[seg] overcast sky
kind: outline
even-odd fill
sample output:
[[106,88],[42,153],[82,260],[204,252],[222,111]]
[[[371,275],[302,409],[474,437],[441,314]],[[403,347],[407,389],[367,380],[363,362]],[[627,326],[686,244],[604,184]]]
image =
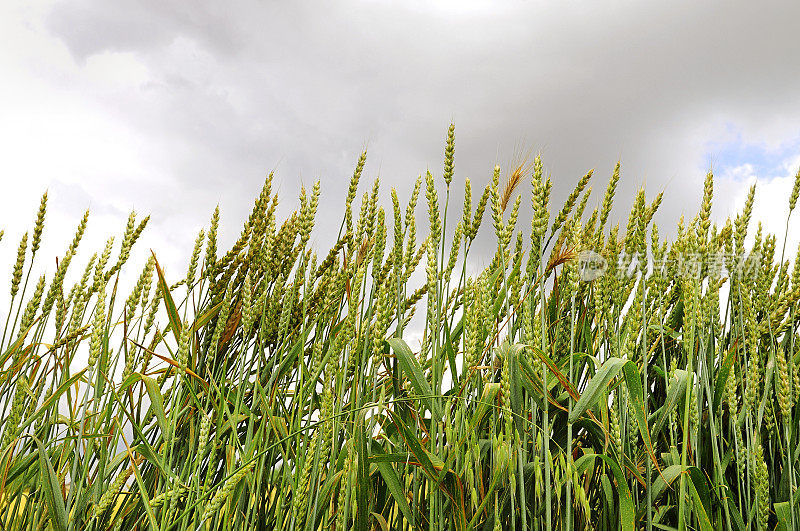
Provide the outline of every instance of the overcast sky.
[[666,192],[658,222],[672,227],[680,214],[695,215],[704,175],[711,166],[716,174],[715,217],[720,220],[738,207],[749,183],[759,179],[757,215],[782,236],[788,192],[800,163],[800,44],[797,34],[800,6],[797,2],[647,2],[429,1],[293,2],[62,1],[1,0],[0,5],[0,227],[6,230],[0,249],[2,271],[9,271],[20,234],[30,229],[41,194],[49,189],[49,218],[44,247],[48,263],[63,252],[84,209],[92,208],[85,259],[110,235],[120,236],[130,209],[153,216],[132,264],[137,270],[152,247],[175,280],[182,278],[194,238],[217,204],[221,205],[223,246],[237,235],[267,172],[274,169],[285,212],[294,207],[300,185],[322,179],[319,242],[326,245],[338,226],[346,185],[361,149],[369,148],[365,183],[380,175],[387,207],[389,185],[406,201],[415,177],[429,168],[440,177],[445,134],[451,119],[456,125],[456,184],[468,177],[482,189],[496,162],[505,167],[519,150],[539,152],[555,183],[554,200],[558,206],[583,172],[596,168],[595,201],[599,202],[615,161],[622,161],[619,213],[626,214],[636,188],[645,183],[649,196]]

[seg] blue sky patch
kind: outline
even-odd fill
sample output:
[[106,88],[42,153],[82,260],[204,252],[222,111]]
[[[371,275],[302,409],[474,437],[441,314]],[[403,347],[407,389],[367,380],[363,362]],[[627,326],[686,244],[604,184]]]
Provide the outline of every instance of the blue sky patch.
[[724,141],[714,141],[707,144],[707,153],[708,161],[716,174],[727,174],[729,170],[749,164],[753,169],[753,174],[760,179],[770,180],[776,177],[784,177],[787,171],[785,165],[788,159],[796,157],[800,152],[800,134],[776,146],[765,142],[759,143],[749,143],[743,140],[741,131],[731,127],[729,127],[730,136]]

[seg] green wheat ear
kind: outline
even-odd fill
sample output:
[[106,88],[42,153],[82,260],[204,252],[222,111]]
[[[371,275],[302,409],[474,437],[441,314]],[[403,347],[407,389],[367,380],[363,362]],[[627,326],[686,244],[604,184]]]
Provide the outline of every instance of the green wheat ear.
[[48,194],[45,192],[42,197],[36,219],[33,235],[31,253],[34,257],[39,248],[41,240],[41,236],[44,228],[44,223],[46,212]]
[[445,152],[444,171],[443,176],[447,186],[449,188],[454,172],[455,133],[455,125],[451,123],[448,130]]
[[25,261],[28,237],[27,231],[23,236],[20,242],[17,253],[17,258],[13,268],[11,288],[10,292],[12,299],[15,297],[19,290],[20,283],[22,278],[22,273]]
[[789,204],[789,208],[790,214],[796,206],[798,198],[800,195],[800,170],[796,173],[794,184],[790,195]]

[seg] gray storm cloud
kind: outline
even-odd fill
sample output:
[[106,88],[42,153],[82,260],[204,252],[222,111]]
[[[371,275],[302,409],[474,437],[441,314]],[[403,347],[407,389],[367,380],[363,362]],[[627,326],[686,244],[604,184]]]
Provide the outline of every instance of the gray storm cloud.
[[[368,147],[367,180],[380,175],[385,192],[391,185],[407,198],[414,179],[428,168],[440,176],[445,130],[452,119],[456,124],[456,184],[468,176],[481,189],[495,164],[506,165],[519,150],[540,152],[555,184],[553,198],[557,205],[587,169],[596,168],[594,187],[597,202],[617,159],[623,167],[617,216],[624,217],[637,187],[645,183],[650,196],[665,191],[660,219],[673,223],[682,212],[692,214],[698,205],[704,172],[716,161],[712,145],[734,126],[745,140],[767,144],[798,136],[800,70],[792,67],[800,52],[795,30],[800,5],[793,3],[604,2],[600,3],[350,2],[317,3],[305,2],[108,2],[82,0],[58,2],[41,11],[43,33],[66,46],[77,73],[54,84],[86,86],[81,73],[97,57],[129,57],[146,70],[146,79],[123,84],[112,91],[82,91],[86,103],[125,127],[144,144],[140,154],[159,169],[169,190],[183,198],[178,202],[137,192],[138,201],[155,214],[203,223],[214,203],[221,200],[231,221],[244,217],[266,173],[274,168],[287,210],[302,185],[322,179],[321,219],[338,219],[346,183],[361,149]],[[741,192],[742,182],[722,177],[717,183],[717,212],[727,213]],[[322,223],[318,238],[327,242],[338,227]],[[230,221],[227,231],[232,238],[240,226]]]

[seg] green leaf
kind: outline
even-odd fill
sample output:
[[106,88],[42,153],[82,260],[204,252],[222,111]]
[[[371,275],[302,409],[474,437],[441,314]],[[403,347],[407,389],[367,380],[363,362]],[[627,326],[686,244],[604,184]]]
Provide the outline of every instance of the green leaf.
[[83,376],[87,369],[83,369],[62,383],[42,404],[35,412],[26,419],[24,423],[20,425],[19,430],[23,431],[53,406],[61,396],[65,392]]
[[357,460],[357,486],[356,497],[358,508],[358,514],[356,520],[356,528],[360,531],[367,531],[369,528],[369,503],[371,499],[371,484],[369,476],[369,464],[367,460],[366,434],[364,425],[363,410],[358,420],[355,437],[355,442],[357,446],[358,459]]
[[31,436],[38,448],[40,470],[42,478],[42,485],[49,514],[54,527],[60,531],[66,531],[69,525],[65,504],[60,485],[59,479],[55,472],[42,442],[36,436]]
[[[652,499],[654,503],[664,492],[667,488],[671,487],[672,483],[679,477],[682,469],[680,464],[675,464],[667,467],[654,479],[652,487]],[[646,506],[642,505],[639,509],[637,515],[640,519],[644,514],[646,510]]]
[[450,332],[449,327],[445,325],[444,329],[445,335],[444,349],[447,357],[455,387],[457,387],[459,382],[454,350]]
[[496,382],[485,384],[483,391],[481,398],[480,398],[470,423],[469,431],[473,431],[477,428],[484,417],[495,404],[497,395],[499,394],[500,388],[500,384]]
[[666,467],[659,476],[654,479],[652,490],[652,498],[654,502],[673,482],[673,481],[679,477],[681,470],[681,464],[676,464]]
[[370,463],[379,463],[383,462],[388,463],[404,463],[410,461],[411,454],[404,452],[399,453],[375,453],[369,456],[368,459]]
[[304,339],[301,336],[295,343],[290,351],[282,356],[278,368],[271,376],[267,384],[267,388],[271,388],[279,382],[281,378],[292,368],[302,352]]
[[788,531],[792,529],[792,520],[791,507],[788,501],[778,502],[773,505],[778,521],[778,529],[782,531]]
[[569,416],[569,422],[575,422],[586,410],[591,408],[602,397],[606,396],[609,382],[616,377],[620,370],[627,361],[623,358],[608,358],[602,365],[593,378],[590,379],[583,393],[580,398],[574,406]]
[[171,440],[171,430],[165,416],[163,398],[160,388],[156,380],[146,376],[142,376],[142,380],[145,384],[146,389],[151,402],[151,408],[153,408],[158,423],[161,428],[164,440]]
[[545,364],[548,368],[556,377],[559,383],[576,402],[578,402],[580,398],[574,386],[570,382],[568,378],[559,369],[555,362],[544,352],[538,347],[534,346],[530,346],[534,352]]
[[182,324],[178,314],[176,306],[170,292],[169,287],[165,279],[164,273],[157,260],[154,252],[152,253],[155,263],[155,265],[159,280],[158,284],[162,295],[172,331],[176,341],[180,342],[180,336],[182,328]]
[[627,484],[627,480],[615,460],[608,456],[599,454],[587,454],[575,461],[574,465],[579,474],[596,458],[600,458],[604,460],[614,475],[616,481],[620,507],[620,524],[623,531],[633,531],[635,527],[635,512],[633,498]]
[[387,522],[383,516],[377,513],[373,512],[371,512],[371,514],[375,519],[378,523],[383,531],[389,531],[389,527]]
[[[316,512],[313,522],[316,523],[321,521],[323,517],[323,513],[328,510],[335,486],[340,482],[344,471],[341,469],[326,478],[319,492],[319,496],[317,497]],[[308,522],[309,525],[312,522]]]
[[603,496],[607,511],[613,515],[614,500],[613,489],[607,475],[603,474],[601,477],[601,482],[603,490]]
[[442,414],[429,383],[425,378],[421,368],[410,348],[404,340],[400,338],[390,338],[387,341],[399,360],[402,369],[410,380],[412,385],[422,401],[431,412],[436,420],[441,419]]
[[223,305],[223,302],[219,302],[216,306],[214,306],[201,314],[195,320],[192,326],[193,332],[197,332],[210,322],[212,318],[218,314]]
[[688,472],[697,490],[701,500],[708,515],[711,514],[711,497],[710,493],[711,491],[708,480],[704,472],[696,466],[688,467]]
[[522,421],[522,410],[523,406],[522,389],[519,364],[518,360],[520,357],[519,353],[525,348],[525,345],[519,344],[510,345],[507,341],[501,345],[501,355],[504,360],[507,355],[509,359],[510,375],[510,399],[509,401],[514,421],[518,430],[522,432],[524,428]]
[[475,511],[471,520],[466,527],[467,530],[472,531],[475,527],[479,519],[486,508],[487,505],[490,500],[494,499],[493,495],[495,490],[497,487],[498,479],[502,475],[498,474],[492,474],[492,480],[487,491],[483,497],[479,506]]
[[713,411],[717,412],[720,406],[721,400],[725,390],[726,383],[729,377],[733,364],[736,359],[736,349],[734,345],[728,353],[718,370],[715,386],[713,401]]
[[654,451],[653,451],[645,409],[641,376],[637,367],[633,361],[629,361],[624,364],[623,370],[626,384],[629,394],[630,403],[646,448],[657,468],[658,464]]
[[688,373],[684,370],[678,369],[675,371],[673,379],[670,379],[665,404],[655,413],[656,419],[651,434],[653,437],[657,437],[660,433],[674,408],[679,404],[681,399],[685,397]]
[[519,356],[517,360],[521,378],[520,383],[529,394],[529,395],[536,403],[537,407],[544,408],[544,395],[542,381],[540,377],[538,376],[539,372],[534,370],[526,356]]
[[437,481],[439,472],[444,469],[444,462],[439,458],[424,448],[420,440],[402,420],[396,413],[390,411],[393,421],[397,426],[401,436],[423,470],[432,480]]
[[[0,359],[0,366],[5,365],[6,361],[16,354],[26,338],[29,331],[33,325],[31,325],[22,333],[14,343],[10,345],[6,351]],[[29,346],[24,350],[28,350]]]
[[728,496],[727,501],[728,509],[731,516],[731,520],[734,525],[733,528],[737,531],[746,531],[746,526],[739,510],[734,499]]
[[694,502],[694,512],[696,515],[702,531],[713,531],[713,527],[710,521],[708,514],[710,507],[709,493],[705,479],[702,472],[696,467],[690,467],[687,474],[689,481],[688,481]]
[[158,454],[154,451],[150,445],[145,442],[143,442],[133,448],[136,452],[144,457],[162,473],[166,476],[178,479],[175,473],[170,470],[167,466],[165,466]]
[[134,471],[136,483],[138,487],[140,498],[144,506],[145,510],[151,529],[158,529],[154,513],[151,505],[150,505],[148,492],[135,461],[134,462],[132,454],[130,457]]
[[377,461],[377,467],[387,486],[396,504],[407,520],[412,528],[416,525],[413,517],[413,513],[409,505],[398,477],[393,467],[389,462],[383,461]]

